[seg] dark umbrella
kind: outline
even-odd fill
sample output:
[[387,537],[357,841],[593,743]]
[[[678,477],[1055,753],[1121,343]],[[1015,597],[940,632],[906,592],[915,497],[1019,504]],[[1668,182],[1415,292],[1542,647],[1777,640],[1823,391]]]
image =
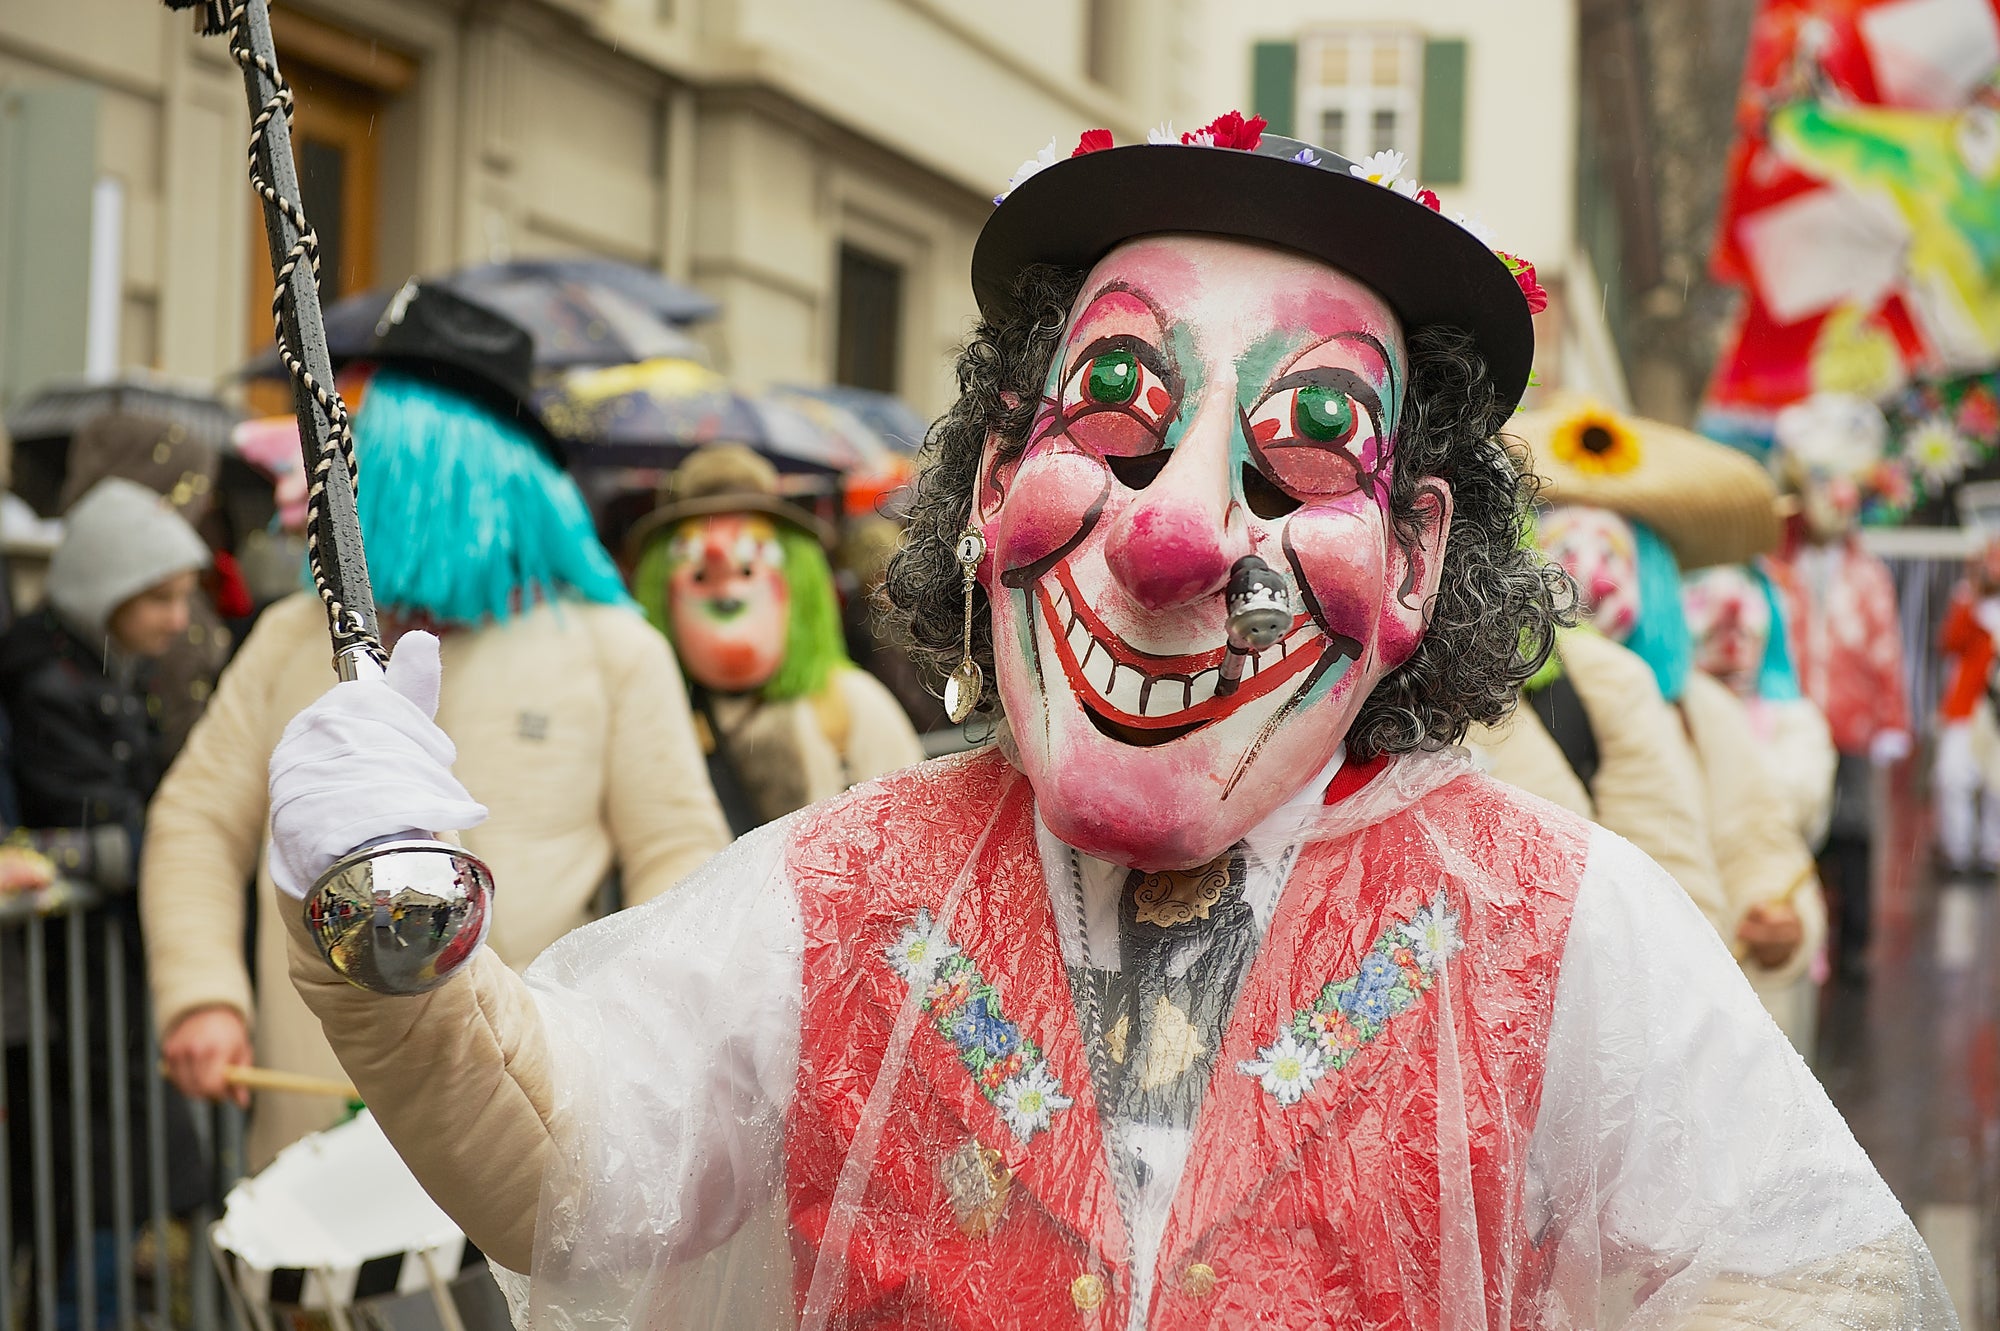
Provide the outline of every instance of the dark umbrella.
[[770,459],[783,472],[839,473],[868,465],[867,447],[845,432],[824,428],[805,412],[780,402],[740,394],[719,374],[692,361],[667,359],[571,372],[537,394],[535,405],[551,432],[566,445],[574,466],[670,467],[694,449],[711,442],[745,443]]
[[42,516],[56,516],[67,468],[70,439],[83,424],[102,414],[119,411],[148,415],[182,427],[194,438],[212,445],[218,452],[227,451],[232,430],[242,416],[203,387],[133,371],[107,381],[66,380],[50,384],[7,415],[6,424],[15,444],[11,489]]
[[[512,261],[477,265],[449,273],[433,280],[516,321],[534,336],[536,368],[550,370],[582,365],[609,365],[668,356],[689,357],[700,355],[699,344],[681,326],[713,316],[719,306],[710,297],[645,268],[610,260],[585,258]],[[350,296],[324,309],[324,320],[330,353],[337,364],[363,356],[399,287],[380,288]],[[245,378],[283,375],[274,349],[262,353],[242,370]]]
[[777,396],[794,395],[827,402],[851,412],[887,443],[906,454],[913,455],[920,449],[928,429],[925,419],[900,398],[888,393],[844,385],[797,386],[789,385],[772,390]]

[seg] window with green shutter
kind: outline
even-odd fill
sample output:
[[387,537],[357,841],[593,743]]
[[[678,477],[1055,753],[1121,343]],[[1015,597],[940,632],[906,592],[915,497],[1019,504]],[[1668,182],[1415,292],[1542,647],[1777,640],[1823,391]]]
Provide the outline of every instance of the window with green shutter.
[[1297,46],[1291,42],[1258,42],[1253,49],[1252,88],[1252,112],[1265,118],[1269,132],[1286,136],[1294,136],[1297,65]]
[[1464,183],[1464,156],[1466,84],[1468,45],[1463,39],[1426,40],[1424,51],[1419,178],[1425,185],[1452,185]]

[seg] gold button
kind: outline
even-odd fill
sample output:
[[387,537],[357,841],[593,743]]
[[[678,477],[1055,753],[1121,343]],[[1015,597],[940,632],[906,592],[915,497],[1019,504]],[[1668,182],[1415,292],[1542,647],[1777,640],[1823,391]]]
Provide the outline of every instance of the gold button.
[[1086,1273],[1076,1277],[1072,1282],[1070,1288],[1071,1297],[1076,1307],[1085,1312],[1094,1310],[1102,1304],[1105,1292],[1103,1279],[1094,1274]]
[[1196,1298],[1202,1298],[1212,1293],[1216,1286],[1218,1278],[1213,1268],[1205,1263],[1193,1263],[1183,1271],[1182,1286],[1185,1293]]

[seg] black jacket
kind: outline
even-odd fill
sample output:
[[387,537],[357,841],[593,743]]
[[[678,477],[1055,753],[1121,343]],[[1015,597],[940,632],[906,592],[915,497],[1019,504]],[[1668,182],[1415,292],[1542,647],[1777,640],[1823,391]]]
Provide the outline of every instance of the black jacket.
[[[164,744],[144,687],[144,672],[87,645],[46,608],[17,622],[0,641],[0,704],[13,724],[13,765],[22,825],[30,829],[83,829],[99,861],[88,874],[114,890],[130,887],[147,805],[163,773]],[[114,858],[122,840],[123,864],[103,862]]]

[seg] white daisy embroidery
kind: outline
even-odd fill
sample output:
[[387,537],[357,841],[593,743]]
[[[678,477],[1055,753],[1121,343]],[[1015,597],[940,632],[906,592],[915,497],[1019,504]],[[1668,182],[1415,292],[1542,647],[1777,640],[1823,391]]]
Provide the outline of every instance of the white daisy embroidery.
[[1445,895],[1441,890],[1429,906],[1419,911],[1400,928],[1403,939],[1425,972],[1434,973],[1463,947],[1457,915],[1449,906]]
[[1318,1045],[1299,1040],[1291,1031],[1286,1030],[1269,1046],[1259,1050],[1259,1059],[1241,1061],[1237,1067],[1240,1072],[1258,1078],[1264,1090],[1273,1096],[1281,1106],[1289,1106],[1301,1100],[1325,1071]]
[[1049,1127],[1053,1114],[1072,1105],[1072,1100],[1063,1094],[1059,1080],[1050,1072],[1045,1061],[1039,1061],[1002,1083],[995,1101],[996,1108],[1017,1138],[1025,1143],[1038,1132]]
[[887,962],[907,983],[916,984],[929,978],[948,959],[959,954],[960,950],[935,923],[928,910],[921,910],[884,953]]

